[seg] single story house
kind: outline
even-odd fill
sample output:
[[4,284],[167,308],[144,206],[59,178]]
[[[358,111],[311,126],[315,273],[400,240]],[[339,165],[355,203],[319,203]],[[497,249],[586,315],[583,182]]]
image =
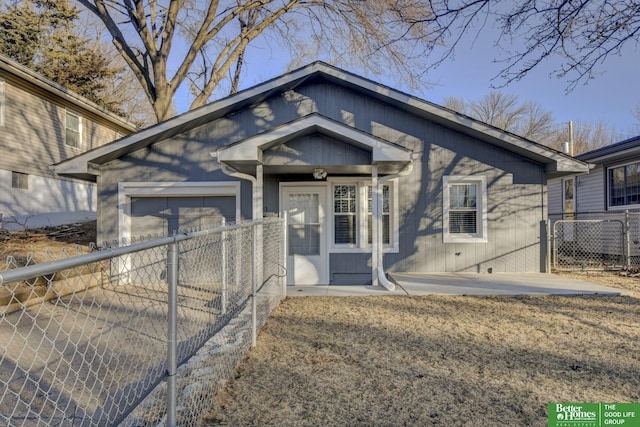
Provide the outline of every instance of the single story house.
[[319,61],[58,164],[57,174],[98,183],[98,239],[108,241],[156,231],[164,232],[220,215],[233,222],[277,214],[287,218],[288,242],[287,278],[289,284],[386,284],[385,272],[539,272],[545,270],[543,221],[547,218],[547,180],[588,171],[587,165],[562,153],[426,101],[320,62]]

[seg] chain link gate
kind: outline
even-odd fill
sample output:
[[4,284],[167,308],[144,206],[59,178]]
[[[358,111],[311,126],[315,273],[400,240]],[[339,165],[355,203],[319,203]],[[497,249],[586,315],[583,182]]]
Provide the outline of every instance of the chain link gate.
[[557,270],[597,270],[618,269],[628,265],[625,231],[625,223],[620,220],[559,220],[553,224],[552,251],[553,268]]

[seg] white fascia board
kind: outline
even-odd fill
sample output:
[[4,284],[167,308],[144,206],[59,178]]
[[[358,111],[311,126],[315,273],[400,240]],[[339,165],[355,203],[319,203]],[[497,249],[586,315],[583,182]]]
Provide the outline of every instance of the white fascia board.
[[316,114],[313,114],[283,126],[249,138],[237,144],[221,149],[217,152],[217,157],[221,162],[237,161],[260,161],[262,151],[270,146],[299,134],[314,132],[326,133],[332,135],[341,140],[346,140],[350,143],[372,150],[372,163],[384,162],[411,161],[411,152],[403,148],[392,145],[377,138],[373,137],[351,127]]

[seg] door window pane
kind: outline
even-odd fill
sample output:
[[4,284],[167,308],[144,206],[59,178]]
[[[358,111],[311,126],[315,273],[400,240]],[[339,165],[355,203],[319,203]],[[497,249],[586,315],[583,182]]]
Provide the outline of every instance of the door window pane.
[[319,194],[307,193],[300,193],[298,194],[290,194],[288,200],[288,219],[289,223],[288,232],[288,237],[289,255],[320,255],[320,227],[319,220],[320,216],[319,211]]

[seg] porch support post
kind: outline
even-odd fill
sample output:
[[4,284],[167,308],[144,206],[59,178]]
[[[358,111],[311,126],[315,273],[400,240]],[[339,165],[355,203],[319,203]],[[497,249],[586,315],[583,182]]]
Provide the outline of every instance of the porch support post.
[[[256,167],[256,181],[254,186],[253,199],[253,207],[254,205],[253,218],[254,221],[261,221],[258,223],[254,223],[254,231],[253,235],[255,239],[254,244],[254,253],[255,285],[257,290],[259,291],[263,284],[263,276],[264,268],[263,264],[264,260],[263,251],[263,226],[262,222],[263,216],[263,165],[259,164]],[[254,292],[254,305],[256,296]]]
[[378,274],[379,264],[379,258],[378,253],[380,249],[378,236],[379,230],[379,199],[378,176],[377,165],[373,164],[372,167],[372,231],[372,251],[371,255],[372,275],[372,286],[379,286]]
[[254,184],[253,195],[253,220],[258,220],[263,218],[263,165],[259,164],[256,167],[256,180]]

